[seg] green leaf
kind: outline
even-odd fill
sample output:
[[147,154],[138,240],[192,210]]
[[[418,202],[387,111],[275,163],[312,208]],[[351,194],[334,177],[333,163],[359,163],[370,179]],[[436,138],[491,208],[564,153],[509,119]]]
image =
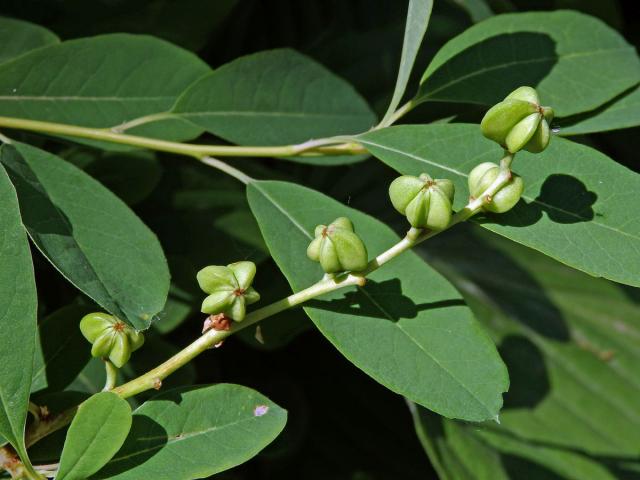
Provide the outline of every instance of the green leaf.
[[[640,198],[634,193],[640,190],[640,176],[613,161],[594,149],[555,137],[543,153],[534,155],[526,152],[518,153],[513,169],[524,178],[525,189],[522,199],[512,210],[504,214],[488,215],[480,221],[485,228],[540,251],[566,264],[595,276],[599,276],[630,285],[640,286],[640,223],[635,213],[640,209]],[[460,209],[468,202],[467,174],[479,163],[489,161],[498,162],[502,155],[502,148],[481,136],[478,125],[460,124],[399,126],[364,134],[357,138],[372,154],[402,174],[417,175],[424,172],[436,178],[449,178],[455,183],[457,193],[453,208]]]
[[[445,416],[477,421],[496,418],[502,403],[502,393],[507,390],[508,380],[506,370],[491,341],[475,321],[456,290],[413,252],[408,252],[371,274],[365,287],[343,289],[309,303],[305,310],[318,328],[351,362],[388,388]],[[341,216],[350,217],[372,256],[394,245],[399,239],[390,229],[380,222],[312,190],[285,182],[261,181],[251,183],[248,188],[249,202],[273,257],[295,291],[308,287],[323,277],[320,266],[304,257],[316,224],[326,224]]]
[[[539,253],[497,236],[481,231],[477,227],[428,245],[435,263],[463,292],[478,316],[492,332],[513,379],[501,415],[501,424],[469,429],[459,423],[444,422],[443,426],[422,410],[420,416],[430,442],[449,471],[456,466],[445,457],[456,458],[475,472],[481,470],[480,465],[500,464],[500,469],[477,478],[499,478],[495,472],[502,471],[508,479],[532,478],[605,479],[628,478],[622,473],[633,464],[640,467],[640,456],[636,447],[640,442],[640,404],[635,400],[640,394],[640,373],[637,368],[640,310],[635,291],[603,279],[597,279],[563,265]],[[491,265],[492,275],[486,275],[487,265]],[[451,478],[468,478],[451,473]]]
[[[110,34],[68,41],[37,50],[0,66],[0,115],[100,128],[115,127],[139,117],[166,112],[170,109],[179,95],[195,80],[210,72],[210,68],[193,54],[157,38],[124,34]],[[160,124],[147,124],[127,132],[178,140],[186,138],[183,129],[175,128],[180,119],[169,119]],[[190,137],[194,130],[189,128],[188,132]]]
[[51,44],[58,43],[59,39],[54,33],[40,26],[24,21],[11,18],[0,17],[0,64],[33,50]]
[[560,122],[560,126],[559,135],[575,135],[620,129],[634,127],[640,125],[640,86],[637,87],[595,110],[584,114],[566,118]]
[[488,18],[494,15],[494,14],[490,6],[488,5],[487,0],[457,0],[456,2],[461,8],[465,9],[471,18],[471,20],[475,23],[479,22]]
[[2,210],[0,217],[0,323],[0,391],[0,443],[3,437],[11,443],[24,461],[28,463],[24,441],[24,431],[28,407],[37,325],[36,321],[37,297],[33,269],[28,241],[22,224],[16,193],[4,169],[0,165],[0,203]]
[[498,102],[520,85],[531,85],[538,89],[542,103],[552,106],[559,118],[595,109],[640,82],[640,60],[634,48],[618,33],[599,20],[574,11],[557,11],[511,14],[495,16],[470,28],[447,43],[434,58],[423,76],[417,101],[444,101],[476,103],[490,105]]
[[408,9],[403,46],[399,70],[392,99],[387,111],[381,123],[385,125],[397,108],[404,94],[419,50],[429,22],[433,5],[433,0],[410,0]]
[[67,279],[109,312],[128,322],[137,329],[147,328],[156,314],[161,311],[166,300],[169,286],[169,273],[162,249],[156,237],[125,204],[88,175],[56,156],[25,144],[17,143],[0,147],[0,163],[4,164],[17,190],[24,222],[31,237],[40,250]]
[[236,466],[250,459],[271,443],[282,430],[286,422],[286,411],[262,395],[246,387],[227,384],[218,384],[210,386],[177,389],[163,393],[146,402],[134,412],[131,431],[122,448],[106,466],[92,478],[101,479],[131,479],[150,478],[161,480],[204,478]]
[[366,131],[375,123],[375,116],[363,98],[345,81],[311,59],[293,50],[280,49],[256,53],[237,59],[219,68],[193,85],[179,98],[173,112],[214,134],[234,143],[245,145],[273,145],[297,143],[316,138]]
[[80,320],[84,315],[94,310],[84,305],[71,304],[54,311],[40,322],[38,333],[37,352],[34,362],[32,392],[43,390],[54,391],[64,390],[71,383],[87,364],[90,358],[90,345],[80,332],[79,325]]
[[128,403],[113,392],[101,392],[91,397],[81,404],[69,428],[61,457],[59,470],[56,476],[56,480],[84,480],[104,466],[120,448],[126,439],[132,424],[132,413]]

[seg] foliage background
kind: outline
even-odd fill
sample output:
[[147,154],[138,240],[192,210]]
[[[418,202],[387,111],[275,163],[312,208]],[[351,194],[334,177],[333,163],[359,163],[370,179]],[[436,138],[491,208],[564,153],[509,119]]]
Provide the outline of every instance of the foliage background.
[[[505,415],[531,413],[530,428],[540,440],[518,446],[519,438],[504,439],[462,423],[444,422],[434,417],[413,418],[406,402],[366,376],[335,351],[298,309],[263,325],[264,347],[253,340],[253,329],[173,376],[167,384],[231,382],[254,387],[290,412],[285,432],[257,458],[216,478],[395,479],[436,478],[436,468],[454,478],[575,478],[558,473],[564,468],[578,470],[592,464],[618,478],[640,478],[638,446],[624,444],[607,451],[601,444],[616,441],[616,432],[597,420],[616,408],[610,397],[625,393],[597,386],[606,375],[626,375],[637,388],[638,372],[620,372],[614,364],[620,351],[639,356],[640,291],[588,276],[470,225],[447,232],[419,250],[461,289],[492,333],[510,370],[512,386],[506,397]],[[196,52],[213,67],[245,54],[278,47],[291,47],[308,54],[351,82],[381,116],[392,94],[401,49],[406,3],[386,0],[267,0],[187,0],[182,2],[130,0],[63,1],[5,0],[0,6],[0,14],[28,20],[51,29],[63,39],[120,31],[154,34]],[[187,344],[198,332],[202,315],[190,308],[200,299],[194,273],[203,264],[222,264],[241,257],[261,263],[255,287],[269,300],[287,293],[286,282],[269,257],[246,203],[242,186],[212,169],[165,154],[141,154],[133,162],[127,153],[105,153],[68,143],[25,134],[29,142],[55,152],[89,172],[125,200],[159,236],[172,270],[171,308],[129,369],[140,372],[168,353]],[[381,219],[402,231],[402,219],[394,214],[384,193],[395,172],[376,161],[326,169],[270,159],[238,161],[246,171],[259,178],[280,178],[307,185]],[[494,11],[573,8],[598,16],[622,33],[636,48],[640,39],[640,18],[632,14],[634,2],[583,0],[497,0],[490,3]],[[449,39],[469,27],[475,19],[463,5],[477,2],[436,1],[427,38],[414,73],[412,93],[431,56]],[[62,279],[49,263],[34,253],[36,273],[42,318],[77,300],[77,291]],[[592,146],[639,173],[637,154],[640,127],[573,138]],[[469,105],[433,103],[409,113],[406,122],[425,123],[457,114],[457,121],[479,122],[484,109]],[[585,402],[589,406],[567,428],[576,428],[573,442],[557,444],[552,423],[565,415],[560,408],[537,418],[535,409],[550,398],[564,408]],[[101,367],[89,364],[70,387],[76,390],[94,391],[102,387]],[[414,431],[414,420],[431,435],[429,460]],[[48,460],[52,450],[45,442],[30,453],[35,462]],[[589,373],[588,385],[575,385],[575,367]],[[484,477],[478,466],[489,459],[500,465]],[[480,273],[490,258],[498,266],[493,276]],[[640,411],[621,412],[640,429]]]

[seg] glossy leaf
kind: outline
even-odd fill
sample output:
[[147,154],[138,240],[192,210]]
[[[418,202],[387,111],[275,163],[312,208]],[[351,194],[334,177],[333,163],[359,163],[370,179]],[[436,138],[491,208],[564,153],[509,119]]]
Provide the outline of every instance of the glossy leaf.
[[[502,394],[509,386],[506,371],[490,340],[476,322],[454,288],[415,254],[408,251],[371,275],[366,286],[358,290],[354,287],[338,291],[308,303],[305,311],[324,335],[354,364],[383,385],[445,416],[477,421],[496,418],[502,403]],[[400,239],[381,222],[312,190],[285,182],[262,181],[251,183],[248,188],[249,202],[273,257],[295,291],[308,287],[323,277],[321,267],[305,258],[306,248],[312,239],[315,226],[342,216],[350,217],[372,256],[390,247]]]
[[[431,258],[461,289],[474,310],[492,332],[511,374],[512,381],[501,416],[501,424],[472,429],[453,422],[440,422],[423,411],[418,414],[432,449],[428,454],[440,460],[453,479],[468,478],[455,472],[454,457],[464,467],[486,472],[477,478],[502,478],[565,479],[608,479],[627,478],[632,465],[640,466],[640,458],[636,447],[640,442],[640,405],[635,400],[640,394],[640,374],[637,369],[640,307],[632,290],[602,279],[597,279],[563,265],[539,253],[475,228],[463,232],[428,246]],[[492,275],[486,275],[487,265],[491,265]]]
[[104,466],[120,448],[126,439],[132,424],[132,414],[128,402],[112,392],[101,392],[91,397],[81,404],[69,428],[60,461],[60,465],[56,480],[84,480]]
[[385,115],[382,122],[384,124],[392,115],[395,111],[403,97],[417,56],[429,22],[433,5],[433,0],[410,0],[409,4],[405,29],[403,47],[401,57],[399,70],[393,95],[391,102]]
[[[540,251],[564,263],[593,275],[640,287],[640,221],[635,213],[640,207],[640,200],[635,193],[640,189],[640,176],[614,162],[603,154],[591,148],[555,137],[543,154],[518,153],[513,168],[525,181],[525,190],[521,201],[509,213],[490,215],[480,220],[483,226],[504,236]],[[366,134],[358,138],[371,153],[402,174],[417,175],[424,172],[439,178],[448,178],[455,183],[457,193],[453,208],[459,209],[467,203],[467,176],[474,166],[485,161],[499,161],[503,152],[495,143],[483,138],[477,125],[451,124],[445,125],[399,126]]]
[[[16,193],[4,169],[0,164],[0,203],[2,210],[0,217],[0,323],[0,411],[0,445],[3,441],[2,436],[13,445],[24,461],[28,461],[24,444],[24,431],[27,414],[37,325],[36,321],[37,295],[29,246],[21,219]],[[8,148],[4,144],[0,149]]]
[[56,156],[24,144],[4,145],[0,153],[0,161],[5,167],[17,190],[24,222],[30,235],[40,250],[66,278],[105,309],[138,329],[147,328],[156,314],[161,311],[166,300],[169,284],[169,272],[160,244],[155,236],[126,205],[100,184],[80,170]]
[[41,321],[38,330],[38,339],[34,364],[32,393],[45,389],[49,391],[56,391],[63,390],[71,383],[90,360],[90,345],[82,335],[79,328],[80,318],[96,309],[83,305],[71,304],[56,310]]
[[[79,125],[89,127],[115,127],[139,117],[168,111],[182,92],[197,79],[210,72],[210,68],[193,54],[154,37],[121,34],[110,34],[68,41],[37,50],[0,66],[0,115]],[[150,123],[127,132],[170,139],[187,138],[194,133],[191,127],[187,133],[176,127],[179,119],[172,119],[156,124]]]
[[626,42],[622,36],[599,20],[574,11],[557,11],[510,14],[495,16],[470,28],[447,43],[434,58],[423,76],[418,101],[432,100],[475,103],[491,105],[501,101],[509,92],[522,85],[536,86],[543,104],[552,106],[559,118],[595,109],[640,82],[640,60],[634,48]]
[[273,145],[297,143],[316,138],[359,132],[369,129],[375,123],[375,116],[365,101],[352,86],[313,60],[293,50],[281,49],[261,52],[237,59],[219,68],[193,85],[179,98],[173,112],[214,134],[232,142],[245,145]]
[[595,110],[584,114],[564,119],[560,123],[559,134],[568,136],[627,128],[635,127],[640,125],[640,86],[637,87]]
[[0,17],[0,64],[33,50],[51,44],[58,43],[59,39],[54,33],[40,26],[20,20],[4,17]]
[[132,479],[149,478],[165,480],[204,478],[226,470],[249,460],[270,443],[282,430],[286,422],[286,411],[262,395],[246,387],[228,384],[218,384],[210,386],[184,388],[168,391],[153,398],[134,411],[132,429],[122,448],[106,466],[92,478],[101,479]]

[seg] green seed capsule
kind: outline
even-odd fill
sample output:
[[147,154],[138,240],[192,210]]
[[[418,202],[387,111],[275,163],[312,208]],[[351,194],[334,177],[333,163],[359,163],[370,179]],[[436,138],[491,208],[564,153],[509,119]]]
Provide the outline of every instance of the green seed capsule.
[[[507,211],[514,207],[519,200],[524,190],[524,183],[521,177],[513,173],[511,180],[495,194],[491,197],[491,201],[483,207],[486,210],[497,213],[502,213]],[[487,162],[479,165],[472,170],[468,179],[468,183],[470,194],[475,198],[479,198],[497,178],[500,172],[500,167],[493,163]]]
[[98,312],[86,315],[81,319],[80,328],[83,335],[92,345],[91,353],[93,357],[107,358],[118,368],[122,367],[129,359],[132,352],[140,348],[144,343],[144,337],[142,333],[138,332],[120,320],[113,316],[105,313]]
[[199,271],[196,277],[202,290],[209,294],[203,301],[201,309],[202,313],[214,314],[223,313],[229,318],[236,321],[242,321],[246,314],[246,306],[256,302],[260,299],[260,295],[250,286],[256,274],[256,267],[254,263],[249,261],[242,261],[223,266],[208,266]]
[[345,271],[356,271],[363,270],[368,265],[368,255],[365,245],[355,232],[351,221],[345,217],[340,217],[327,226],[323,225],[317,226],[315,230],[316,238],[312,241],[307,249],[307,254],[310,259],[319,262],[325,273],[335,273]]
[[537,92],[531,87],[519,87],[510,94],[501,102],[492,107],[485,115],[481,122],[481,130],[484,136],[498,143],[512,154],[524,149],[534,153],[541,152],[547,147],[550,139],[550,132],[549,123],[553,117],[553,110],[549,107],[540,106]]
[[445,179],[439,179],[433,180],[428,174],[421,174],[419,178],[407,175],[396,178],[389,187],[389,196],[395,209],[406,216],[412,227],[419,228],[428,228],[432,230],[441,230],[447,227],[451,221],[452,211],[452,203],[455,191],[453,183]]

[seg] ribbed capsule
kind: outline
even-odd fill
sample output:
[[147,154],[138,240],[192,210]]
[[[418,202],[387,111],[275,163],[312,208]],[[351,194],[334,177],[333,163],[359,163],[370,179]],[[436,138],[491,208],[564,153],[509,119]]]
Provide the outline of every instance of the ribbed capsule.
[[538,94],[532,87],[520,87],[508,95],[505,99],[488,110],[481,122],[481,130],[484,136],[498,143],[512,154],[524,149],[536,154],[542,151],[548,146],[550,139],[550,129],[549,124],[553,117],[553,110],[549,107],[540,106]]
[[83,335],[92,345],[91,354],[95,357],[109,359],[116,367],[120,368],[129,360],[131,353],[140,348],[144,343],[144,335],[113,316],[102,312],[86,314],[80,321],[80,329]]
[[307,248],[307,256],[312,260],[318,262],[326,273],[336,273],[346,271],[359,271],[365,269],[368,263],[368,255],[365,244],[355,232],[352,222],[347,217],[341,217],[328,225],[318,225],[315,230],[315,237]]
[[246,306],[256,302],[260,299],[260,295],[251,285],[256,273],[256,267],[254,263],[249,261],[242,261],[223,266],[207,266],[198,272],[197,278],[200,288],[209,295],[203,300],[201,309],[202,313],[213,314],[223,313],[227,317],[236,321],[242,321],[246,314]]
[[[514,207],[519,200],[524,190],[524,183],[521,177],[513,173],[511,179],[498,192],[491,196],[491,201],[483,206],[484,209],[495,213],[502,213],[507,211]],[[475,198],[481,197],[497,178],[500,172],[500,167],[494,163],[486,162],[475,167],[471,172],[468,178],[468,183],[470,195]]]
[[422,174],[418,177],[406,175],[396,178],[389,187],[389,194],[392,204],[397,211],[406,216],[412,227],[417,228],[427,228],[433,230],[443,230],[450,224],[452,213],[452,206],[455,190],[453,183],[446,179],[432,179],[428,174]]

